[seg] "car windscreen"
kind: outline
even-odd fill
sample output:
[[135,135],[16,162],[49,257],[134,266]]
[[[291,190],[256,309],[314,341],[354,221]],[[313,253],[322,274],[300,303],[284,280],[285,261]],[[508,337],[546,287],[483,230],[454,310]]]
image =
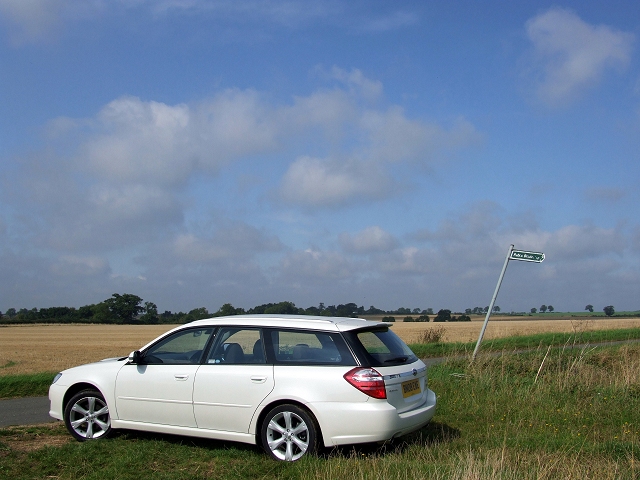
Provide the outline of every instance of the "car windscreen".
[[365,363],[375,367],[391,366],[409,364],[414,362],[418,359],[408,346],[393,332],[386,327],[372,329],[351,331],[346,333],[346,336],[360,357],[364,357]]

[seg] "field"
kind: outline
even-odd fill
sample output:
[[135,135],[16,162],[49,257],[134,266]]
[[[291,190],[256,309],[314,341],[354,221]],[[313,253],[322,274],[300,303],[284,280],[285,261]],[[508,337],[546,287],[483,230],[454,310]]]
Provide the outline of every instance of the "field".
[[[0,376],[46,372],[56,372],[69,367],[110,357],[125,356],[147,343],[174,326],[160,325],[26,325],[0,327]],[[601,330],[640,327],[640,318],[611,319],[523,320],[491,320],[484,338],[489,339],[539,333],[573,332],[587,330]],[[443,342],[471,342],[477,340],[483,319],[478,318],[471,322],[449,323],[407,323],[399,322],[391,324],[394,331],[408,343],[417,343],[425,330],[444,328]]]

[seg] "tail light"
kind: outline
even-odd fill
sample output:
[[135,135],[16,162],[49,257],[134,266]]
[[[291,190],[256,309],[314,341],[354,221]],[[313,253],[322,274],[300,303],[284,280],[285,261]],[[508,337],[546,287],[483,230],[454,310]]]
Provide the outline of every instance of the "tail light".
[[379,372],[372,368],[362,368],[358,367],[351,370],[344,375],[345,380],[362,392],[371,397],[379,399],[386,399],[386,391],[383,377]]

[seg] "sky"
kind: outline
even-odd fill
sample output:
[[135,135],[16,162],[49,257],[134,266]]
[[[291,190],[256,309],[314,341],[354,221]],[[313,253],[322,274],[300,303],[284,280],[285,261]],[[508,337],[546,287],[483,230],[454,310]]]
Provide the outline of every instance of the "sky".
[[300,307],[349,303],[391,310],[401,307],[461,310],[489,304],[509,247],[545,253],[544,263],[509,262],[496,304],[504,311],[528,311],[545,303],[560,311],[583,311],[588,303],[598,311],[609,304],[620,310],[640,310],[640,3],[636,1],[399,1],[361,0],[0,0],[0,310],[100,303],[115,293],[132,293],[157,304],[159,310],[184,311],[203,306],[214,312],[225,302],[244,308],[290,300]]

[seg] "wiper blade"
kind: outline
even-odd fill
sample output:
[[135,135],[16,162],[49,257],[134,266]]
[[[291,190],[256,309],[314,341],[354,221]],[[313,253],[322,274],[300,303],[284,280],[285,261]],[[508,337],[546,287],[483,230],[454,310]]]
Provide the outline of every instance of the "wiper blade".
[[401,363],[407,361],[409,357],[407,356],[402,356],[400,357],[395,357],[387,360],[386,359],[384,363]]

